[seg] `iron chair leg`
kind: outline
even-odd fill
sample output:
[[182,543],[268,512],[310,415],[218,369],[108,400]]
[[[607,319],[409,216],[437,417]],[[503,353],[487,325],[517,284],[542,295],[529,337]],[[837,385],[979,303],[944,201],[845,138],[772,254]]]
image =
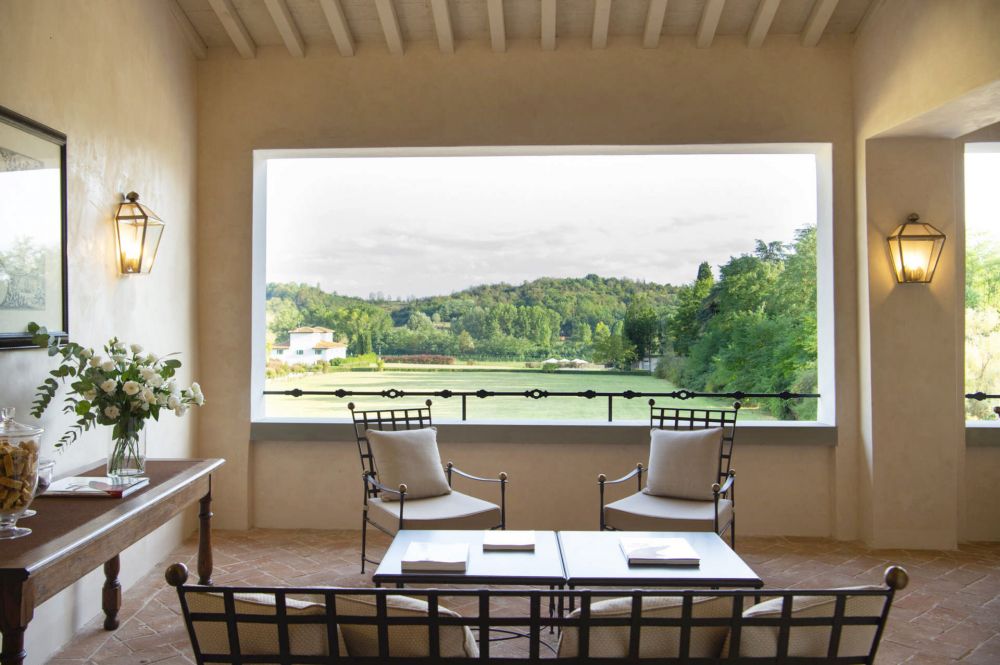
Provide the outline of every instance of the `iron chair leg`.
[[366,549],[367,517],[367,513],[364,511],[362,522],[362,535],[361,558],[361,573],[365,574],[366,553]]

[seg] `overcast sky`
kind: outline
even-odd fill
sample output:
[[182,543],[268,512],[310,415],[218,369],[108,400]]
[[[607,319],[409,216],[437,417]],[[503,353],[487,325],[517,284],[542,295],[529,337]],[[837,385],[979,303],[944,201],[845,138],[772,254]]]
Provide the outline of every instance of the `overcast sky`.
[[[982,240],[1000,242],[1000,143],[977,144],[978,152],[968,152],[965,157],[966,201],[966,225],[968,241],[975,242]],[[935,220],[925,220],[935,225]]]
[[715,270],[732,256],[753,251],[755,239],[790,242],[796,229],[816,223],[816,170],[814,154],[740,155],[604,155],[437,157],[348,157],[269,160],[267,168],[267,281],[319,283],[324,290],[366,298],[376,291],[397,298],[446,294],[479,284],[503,282],[517,284],[540,277],[580,277],[590,274],[676,284],[691,282],[701,261],[708,261]]

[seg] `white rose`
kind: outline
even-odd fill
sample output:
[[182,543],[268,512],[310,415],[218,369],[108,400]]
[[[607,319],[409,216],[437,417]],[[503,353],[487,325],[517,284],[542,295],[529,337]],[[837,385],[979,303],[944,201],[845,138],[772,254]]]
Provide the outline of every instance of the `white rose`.
[[112,358],[117,362],[121,362],[125,360],[127,356],[122,353],[114,353],[116,354],[112,354]]
[[97,393],[95,389],[91,389],[83,392],[83,398],[92,403],[96,399]]
[[150,408],[150,404],[145,402],[141,404],[141,409],[145,411],[148,411]]
[[85,348],[80,353],[80,357],[85,360],[90,359],[94,354],[94,350]]
[[123,388],[124,392],[128,395],[131,396],[135,395],[140,392],[141,388],[140,384],[135,381],[128,381],[124,383]]
[[148,387],[142,390],[141,395],[143,401],[147,405],[156,401],[156,397],[154,391]]
[[132,353],[137,354],[141,353],[143,351],[143,347],[141,345],[137,344],[132,344],[130,347]]
[[181,402],[178,396],[172,394],[168,397],[167,404],[168,408],[175,410],[181,406]]
[[89,365],[95,368],[100,367],[103,361],[102,357],[99,355],[95,355],[89,359]]
[[112,405],[105,408],[104,412],[107,417],[111,419],[116,419],[120,414],[120,409],[116,406]]
[[115,361],[109,360],[101,363],[100,367],[102,371],[109,372],[114,371],[116,367]]
[[146,367],[140,368],[140,374],[144,381],[148,382],[156,373],[152,368]]
[[147,379],[147,384],[154,388],[158,388],[162,387],[164,383],[164,379],[158,374],[154,372],[152,376]]
[[205,402],[205,398],[203,394],[200,393],[194,396],[194,402],[198,407],[202,406]]
[[188,409],[189,408],[185,405],[181,404],[174,410],[176,415],[179,417],[184,416]]
[[117,388],[117,382],[113,379],[108,379],[103,382],[99,386],[105,393],[110,394],[114,394]]
[[116,351],[123,352],[126,350],[125,344],[117,339],[113,340],[112,349]]
[[197,395],[203,394],[202,393],[202,391],[200,387],[199,383],[195,382],[191,384],[191,390],[192,394]]
[[168,403],[170,395],[162,393],[156,396],[156,403],[161,406],[166,406]]

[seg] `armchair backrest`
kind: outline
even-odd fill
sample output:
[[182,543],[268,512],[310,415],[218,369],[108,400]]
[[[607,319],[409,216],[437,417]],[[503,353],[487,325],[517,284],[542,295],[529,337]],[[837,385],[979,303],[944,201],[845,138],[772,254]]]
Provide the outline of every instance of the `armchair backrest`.
[[721,427],[723,432],[718,471],[720,484],[724,483],[731,469],[737,417],[741,404],[735,401],[732,409],[713,409],[691,408],[657,407],[654,400],[650,398],[650,427],[656,429],[688,430]]
[[[352,416],[363,473],[368,474],[377,479],[378,472],[367,435],[367,430],[393,431],[419,429],[432,426],[431,409],[432,402],[428,399],[423,407],[412,407],[392,409],[356,410],[354,402],[347,404]],[[378,489],[366,483],[368,496],[377,496]]]

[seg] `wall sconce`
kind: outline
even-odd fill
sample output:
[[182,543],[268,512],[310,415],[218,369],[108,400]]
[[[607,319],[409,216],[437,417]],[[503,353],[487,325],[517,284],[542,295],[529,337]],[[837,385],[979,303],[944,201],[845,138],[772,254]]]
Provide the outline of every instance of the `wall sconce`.
[[137,202],[139,197],[136,192],[129,192],[126,196],[126,201],[121,203],[115,216],[115,222],[120,274],[145,274],[151,271],[165,224],[158,216],[147,207]]
[[888,238],[889,251],[897,283],[930,283],[939,261],[946,237],[943,233],[931,225],[919,221],[919,215],[911,212],[906,222],[896,228]]

